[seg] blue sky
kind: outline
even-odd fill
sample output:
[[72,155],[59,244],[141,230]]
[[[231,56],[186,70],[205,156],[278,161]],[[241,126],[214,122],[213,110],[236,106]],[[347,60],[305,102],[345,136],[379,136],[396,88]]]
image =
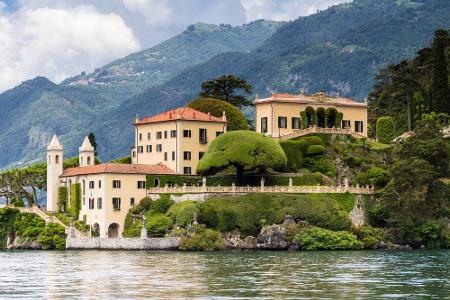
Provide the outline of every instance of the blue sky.
[[113,60],[139,50],[145,49],[165,40],[184,30],[188,25],[199,22],[218,24],[222,23],[234,25],[239,25],[258,19],[286,21],[298,18],[349,0],[0,0],[0,65],[0,92],[12,87],[23,81],[39,75],[45,76],[56,82],[84,71],[88,72]]

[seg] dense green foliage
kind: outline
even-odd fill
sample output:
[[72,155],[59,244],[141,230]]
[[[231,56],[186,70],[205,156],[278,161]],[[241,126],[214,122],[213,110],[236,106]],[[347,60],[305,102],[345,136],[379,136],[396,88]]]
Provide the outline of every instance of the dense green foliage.
[[64,211],[68,204],[68,191],[67,187],[58,187],[58,198],[57,202],[58,208],[58,212],[60,212]]
[[65,248],[65,230],[61,225],[54,223],[50,223],[46,224],[44,220],[34,214],[22,213],[18,209],[4,208],[0,208],[0,248],[5,248],[8,235],[10,235],[16,238],[21,238],[25,242],[36,242],[44,249],[56,249],[61,250]]
[[223,75],[211,80],[206,81],[201,84],[202,90],[199,97],[217,99],[225,101],[237,107],[249,106],[253,103],[242,94],[243,93],[248,95],[252,93],[252,89],[251,85],[247,83],[244,79],[231,75]]
[[209,113],[214,116],[221,118],[224,112],[226,113],[227,125],[227,131],[244,130],[248,130],[249,128],[248,123],[245,117],[241,111],[236,107],[229,103],[221,100],[209,98],[198,98],[187,104],[186,106],[205,113]]
[[307,154],[310,155],[323,154],[325,151],[325,147],[321,145],[311,145],[308,147]]
[[131,157],[129,156],[124,156],[126,157],[122,157],[111,160],[110,163],[116,163],[127,164],[131,164]]
[[167,212],[167,215],[172,219],[175,224],[179,226],[184,227],[192,223],[195,215],[198,216],[199,212],[196,202],[192,201],[184,201],[182,202],[176,203],[171,206]]
[[298,141],[289,140],[287,141],[280,141],[280,144],[287,158],[287,163],[285,168],[283,169],[287,172],[294,172],[300,169],[303,165],[303,155],[301,145],[302,144]]
[[198,204],[200,211],[200,216],[199,221],[205,224],[209,227],[225,232],[238,228],[245,235],[257,234],[262,226],[269,224],[277,224],[282,222],[285,214],[289,214],[295,218],[307,221],[317,226],[328,228],[334,230],[342,230],[349,229],[351,224],[347,216],[353,205],[355,195],[345,194],[250,194],[245,196],[241,196],[220,198],[213,198]]
[[376,123],[376,133],[377,141],[384,144],[388,144],[392,142],[392,141],[396,136],[396,134],[393,120],[391,117],[385,116],[378,118],[378,119]]
[[75,220],[78,220],[79,216],[79,212],[81,208],[81,184],[79,183],[74,183],[76,184],[72,184],[71,190],[70,209],[68,210]]
[[208,146],[208,150],[198,164],[197,169],[200,174],[214,174],[230,167],[236,168],[237,178],[237,184],[241,183],[242,175],[244,171],[264,171],[270,168],[275,169],[282,169],[286,165],[287,159],[279,143],[270,138],[255,132],[249,131],[235,131],[225,133],[216,138]]
[[149,234],[160,235],[158,234],[163,235],[167,233],[172,226],[173,222],[171,218],[163,214],[159,213],[152,213],[146,215],[147,219],[147,231]]
[[387,170],[380,167],[372,167],[366,172],[361,173],[356,176],[354,180],[356,183],[362,186],[370,185],[374,185],[379,188],[379,187],[383,187],[391,180],[392,176],[392,174]]
[[174,202],[172,199],[171,201],[169,195],[163,194],[159,196],[161,197],[160,198],[152,202],[151,205],[150,209],[154,212],[163,214],[167,212],[170,207]]
[[362,249],[365,245],[360,241],[359,241],[355,235],[347,231],[333,231],[317,227],[311,227],[301,230],[295,238],[298,242],[301,250],[335,250]]
[[207,251],[224,250],[224,241],[220,233],[220,232],[210,229],[205,228],[205,226],[199,225],[195,225],[191,231],[194,232],[186,236],[182,237],[179,248],[180,250],[191,251]]
[[394,119],[397,136],[405,131],[413,129],[416,122],[422,120],[424,114],[432,112],[441,113],[449,113],[450,101],[447,68],[449,67],[450,39],[449,33],[442,30],[437,30],[433,42],[433,49],[428,48],[424,48],[418,51],[416,57],[410,60],[404,60],[397,64],[389,65],[388,67],[381,69],[375,78],[376,82],[369,96],[369,119],[373,129],[377,118],[384,116],[390,116]]

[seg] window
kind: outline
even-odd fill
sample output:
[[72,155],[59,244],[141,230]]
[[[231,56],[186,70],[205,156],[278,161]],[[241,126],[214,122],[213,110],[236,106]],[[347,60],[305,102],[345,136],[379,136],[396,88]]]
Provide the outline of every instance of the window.
[[177,135],[177,131],[175,130],[171,130],[171,138],[175,138]]
[[97,199],[97,209],[102,209],[102,198],[100,197],[98,198]]
[[202,144],[207,144],[208,142],[207,133],[207,129],[200,128],[199,131],[199,142]]
[[184,151],[183,156],[185,161],[186,160],[191,160],[191,152],[189,151]]
[[94,189],[95,187],[95,182],[93,181],[89,181],[89,189]]
[[87,158],[87,165],[91,165],[91,158],[89,155]]
[[143,153],[143,146],[138,146],[138,153]]
[[168,159],[168,153],[166,152],[164,152],[164,160],[167,161]]
[[220,136],[220,135],[224,133],[221,131],[216,131],[216,137]]
[[287,128],[287,117],[279,116],[278,119],[278,128]]
[[133,149],[132,154],[133,158],[137,157],[136,156],[136,153]]
[[102,182],[100,179],[98,182],[98,187],[101,188]]
[[149,131],[147,134],[147,139],[150,140],[151,140],[151,134]]
[[156,139],[162,139],[162,132],[160,131],[159,130],[156,134]]
[[113,188],[121,188],[121,181],[119,180],[113,180]]
[[139,133],[139,141],[143,140],[142,139],[142,133]]
[[157,144],[156,147],[156,152],[162,152],[162,144]]
[[172,161],[175,161],[175,151],[172,151]]
[[[85,181],[83,178],[82,183],[83,196],[84,194],[85,196],[85,189],[86,191],[85,185]],[[84,203],[83,204],[84,206]]]
[[350,120],[342,120],[342,128],[344,129],[349,128],[351,127],[351,123]]
[[146,148],[147,153],[151,153],[152,151],[152,145],[147,145]]
[[183,173],[186,175],[190,175],[191,173],[191,167],[184,167]]
[[89,198],[89,209],[91,209],[91,210],[95,208],[95,199],[93,198]]
[[183,137],[187,138],[191,138],[191,130],[183,130]]
[[357,132],[362,133],[363,131],[363,121],[355,121],[355,132]]
[[300,118],[298,117],[292,117],[292,129],[300,129]]
[[112,198],[113,210],[117,211],[120,210],[121,206],[121,198],[120,198],[114,197],[116,198]]
[[55,158],[55,164],[59,164],[59,155],[56,155]]
[[145,181],[138,181],[137,184],[137,188],[140,189],[145,189],[146,183]]
[[199,152],[199,160],[202,159],[203,155],[204,157],[205,152]]
[[262,117],[261,120],[261,132],[263,133],[267,133],[268,129],[267,122],[267,117]]
[[82,200],[82,205],[84,208],[85,204],[85,197],[83,197]]
[[164,137],[166,140],[168,136],[168,132],[166,131],[164,131]]
[[135,198],[130,198],[130,206],[134,206],[135,202]]

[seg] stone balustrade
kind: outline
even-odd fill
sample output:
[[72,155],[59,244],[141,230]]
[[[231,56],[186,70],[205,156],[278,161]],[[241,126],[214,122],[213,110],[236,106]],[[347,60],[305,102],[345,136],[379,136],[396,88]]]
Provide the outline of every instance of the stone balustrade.
[[374,187],[370,186],[361,187],[361,186],[300,186],[239,186],[232,185],[232,186],[185,186],[163,187],[158,187],[150,188],[146,191],[150,194],[175,194],[179,193],[183,194],[188,193],[345,193],[347,192],[355,194],[363,194],[367,195],[376,193]]
[[287,134],[276,138],[274,139],[281,140],[287,140],[291,139],[310,134],[320,133],[323,134],[351,135],[357,138],[367,138],[363,135],[352,131],[351,128],[326,128],[315,126],[311,126],[309,127],[304,129],[296,130],[292,133]]

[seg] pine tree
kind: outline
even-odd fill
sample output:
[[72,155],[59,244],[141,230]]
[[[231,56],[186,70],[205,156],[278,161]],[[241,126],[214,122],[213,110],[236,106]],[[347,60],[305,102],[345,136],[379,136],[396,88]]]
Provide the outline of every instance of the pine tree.
[[252,91],[252,86],[243,79],[232,75],[225,75],[202,83],[202,92],[200,93],[200,97],[205,98],[210,98],[222,100],[228,102],[237,107],[240,108],[244,106],[249,106],[253,105],[252,101],[248,99],[241,94],[236,93],[239,92],[250,95]]
[[446,30],[440,29],[435,32],[432,49],[433,57],[432,91],[433,93],[433,110],[436,112],[450,113],[450,93],[448,81],[447,63],[446,54],[446,47],[448,43],[449,39],[449,34]]

